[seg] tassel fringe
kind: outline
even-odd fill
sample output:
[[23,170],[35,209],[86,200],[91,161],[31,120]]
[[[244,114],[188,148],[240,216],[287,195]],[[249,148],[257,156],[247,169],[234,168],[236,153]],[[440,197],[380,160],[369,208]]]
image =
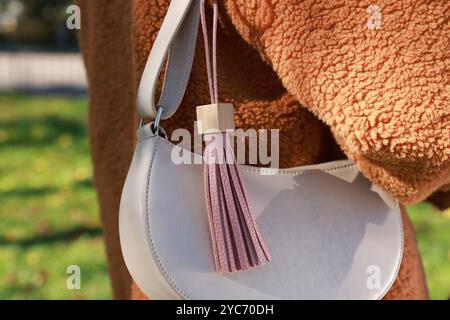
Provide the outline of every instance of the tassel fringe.
[[270,260],[270,256],[251,213],[246,194],[235,161],[233,152],[226,133],[207,134],[204,140],[208,140],[205,151],[205,162],[204,169],[206,201],[208,212],[215,265],[217,273],[225,273],[248,270],[249,268],[259,266]]

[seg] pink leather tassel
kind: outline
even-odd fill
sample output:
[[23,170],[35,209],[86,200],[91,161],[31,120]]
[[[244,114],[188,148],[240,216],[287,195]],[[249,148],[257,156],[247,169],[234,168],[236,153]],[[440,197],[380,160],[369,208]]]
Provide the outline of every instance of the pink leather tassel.
[[225,273],[238,271],[261,265],[270,260],[270,256],[264,244],[254,219],[251,214],[249,205],[230,144],[226,138],[226,133],[208,134],[206,140],[204,173],[206,202],[208,212],[216,272]]
[[[204,135],[206,143],[204,162],[205,195],[211,234],[215,266],[217,273],[225,273],[238,271],[261,265],[270,260],[270,256],[251,213],[249,203],[238,170],[231,145],[226,133],[212,133]],[[209,48],[205,14],[205,0],[202,1],[200,10],[202,27],[204,37],[206,61],[210,94],[212,104],[218,103],[216,43],[218,7],[217,1],[213,1],[214,16],[213,21],[213,54],[212,69],[209,54]]]

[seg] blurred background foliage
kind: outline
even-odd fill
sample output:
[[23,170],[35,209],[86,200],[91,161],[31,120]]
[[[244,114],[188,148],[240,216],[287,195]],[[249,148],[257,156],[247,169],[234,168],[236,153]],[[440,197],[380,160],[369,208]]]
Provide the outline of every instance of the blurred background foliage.
[[[0,87],[0,299],[108,299],[112,297],[109,281],[96,196],[92,180],[92,171],[87,134],[87,101],[85,92],[53,90],[49,88],[39,94],[32,88],[12,90],[7,85],[7,89]],[[75,32],[65,29],[66,8],[72,1],[60,0],[0,0],[0,59],[3,50],[18,52],[25,50],[72,51],[76,46]],[[450,210],[439,212],[426,203],[407,207],[415,229],[425,268],[431,299],[450,299]],[[66,286],[68,265],[78,265],[81,269],[81,290],[69,290]],[[23,64],[11,69],[10,79],[20,84],[29,74],[17,78],[17,73],[25,72],[32,64]],[[71,77],[61,63],[54,65],[52,69],[59,70],[65,80]],[[49,56],[45,59],[56,59],[57,55]],[[12,61],[8,55],[3,57],[8,61]],[[42,68],[51,68],[46,64]]]
[[32,47],[36,50],[37,48],[49,50],[75,50],[77,46],[76,39],[76,34],[66,28],[67,7],[74,2],[70,0],[0,0],[0,48],[18,48]]
[[[86,86],[81,58],[77,52],[76,32],[66,29],[67,6],[74,3],[70,0],[0,0],[0,299],[108,299],[112,297],[110,288],[96,196],[93,185],[86,124],[87,118]],[[66,285],[67,275],[66,270],[69,265],[78,265],[81,269],[81,290],[69,290]]]
[[[35,96],[7,93],[2,93],[0,97],[0,241],[0,299],[105,299],[111,297],[96,196],[92,182],[92,170],[88,146],[86,122],[87,105],[85,96],[67,96],[53,95]],[[66,286],[66,270],[69,265],[78,265],[81,269],[81,290],[69,290]]]

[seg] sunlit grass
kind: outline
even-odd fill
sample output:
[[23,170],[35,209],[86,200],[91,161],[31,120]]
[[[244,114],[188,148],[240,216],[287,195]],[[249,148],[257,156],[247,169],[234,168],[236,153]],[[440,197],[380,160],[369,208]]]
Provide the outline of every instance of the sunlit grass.
[[[0,299],[100,299],[111,298],[96,198],[92,183],[92,170],[87,139],[87,103],[85,97],[35,96],[28,97],[14,94],[1,94],[0,100]],[[81,269],[81,290],[69,290],[66,286],[66,270],[69,265],[78,265]]]
[[408,206],[408,213],[413,223],[420,251],[422,255],[422,259],[425,269],[430,295],[432,299],[450,299],[450,209],[443,212],[436,210],[430,205],[424,203],[414,206]]

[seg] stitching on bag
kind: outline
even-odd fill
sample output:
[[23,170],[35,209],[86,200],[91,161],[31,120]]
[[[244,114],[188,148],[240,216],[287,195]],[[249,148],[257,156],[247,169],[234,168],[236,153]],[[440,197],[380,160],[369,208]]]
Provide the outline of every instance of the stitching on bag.
[[[331,168],[323,169],[319,167],[306,169],[302,170],[302,169],[287,171],[288,169],[285,171],[281,170],[277,172],[277,175],[281,175],[294,176],[305,173],[313,173],[319,171],[328,173],[333,172],[345,170],[353,168],[357,169],[355,165],[353,164],[345,164],[340,166]],[[240,166],[241,170],[253,173],[257,173],[258,174],[266,168],[261,168],[246,166]],[[272,170],[274,169],[268,168],[267,167],[268,171]]]
[[[323,169],[316,167],[317,168],[301,169],[284,169],[278,170],[277,175],[283,175],[294,176],[305,173],[310,173],[318,171],[329,173],[330,172],[334,172],[342,170],[351,169],[353,168],[359,171],[354,163],[348,163],[335,167]],[[243,165],[239,165],[240,170],[246,171],[252,173],[260,174],[264,169],[271,170],[276,170],[278,169],[259,167],[254,167]],[[139,140],[143,141],[150,138],[155,138],[152,134],[144,137]],[[171,148],[175,145],[168,140],[164,140],[169,144]]]
[[396,263],[395,271],[391,279],[380,295],[377,298],[377,300],[381,300],[388,293],[398,276],[400,269],[401,263],[403,259],[404,249],[404,228],[399,204],[396,201],[396,210],[398,222],[400,226],[400,253]]
[[176,285],[174,281],[168,273],[159,257],[158,253],[153,241],[151,234],[150,214],[149,210],[150,200],[149,192],[150,188],[151,173],[156,156],[159,143],[161,139],[160,137],[155,137],[155,143],[153,147],[152,158],[150,162],[147,179],[146,194],[146,210],[145,208],[146,217],[145,221],[147,232],[147,239],[149,243],[154,257],[157,263],[158,267],[160,271],[175,291],[185,299],[189,299],[185,293]]
[[[392,277],[387,284],[381,293],[377,296],[377,300],[381,300],[388,293],[398,276],[404,252],[404,230],[402,218],[400,208],[397,200],[395,208],[397,220],[400,228],[400,253],[397,259],[395,266],[395,271]],[[355,164],[346,164],[341,166],[332,168],[324,169],[316,168],[312,168],[304,170],[296,170],[288,172],[281,171],[277,173],[280,175],[286,175],[293,176],[305,173],[314,173],[318,171],[326,172],[327,173],[341,171],[352,168],[357,168]],[[240,168],[245,171],[258,174],[262,171],[258,168],[254,168],[247,166],[241,166]]]
[[[149,194],[150,187],[151,173],[156,157],[158,147],[162,138],[158,136],[155,138],[155,142],[149,167],[149,171],[147,179],[146,194],[146,219],[147,239],[150,244],[153,255],[161,272],[175,291],[186,300],[190,299],[181,288],[178,287],[165,268],[159,256],[151,235],[150,222],[150,214],[149,210],[150,198]],[[404,252],[404,234],[403,223],[399,204],[396,202],[395,210],[397,219],[400,229],[400,252],[395,265],[395,272],[381,293],[377,296],[376,300],[380,300],[388,293],[398,276]],[[353,164],[347,164],[339,167],[321,170],[327,172],[343,170],[348,168],[357,167]],[[303,171],[299,170],[298,173],[313,173],[317,170],[313,168]],[[259,173],[259,170],[254,170],[250,167],[240,167],[243,169],[250,172]],[[295,175],[291,173],[290,175]]]

